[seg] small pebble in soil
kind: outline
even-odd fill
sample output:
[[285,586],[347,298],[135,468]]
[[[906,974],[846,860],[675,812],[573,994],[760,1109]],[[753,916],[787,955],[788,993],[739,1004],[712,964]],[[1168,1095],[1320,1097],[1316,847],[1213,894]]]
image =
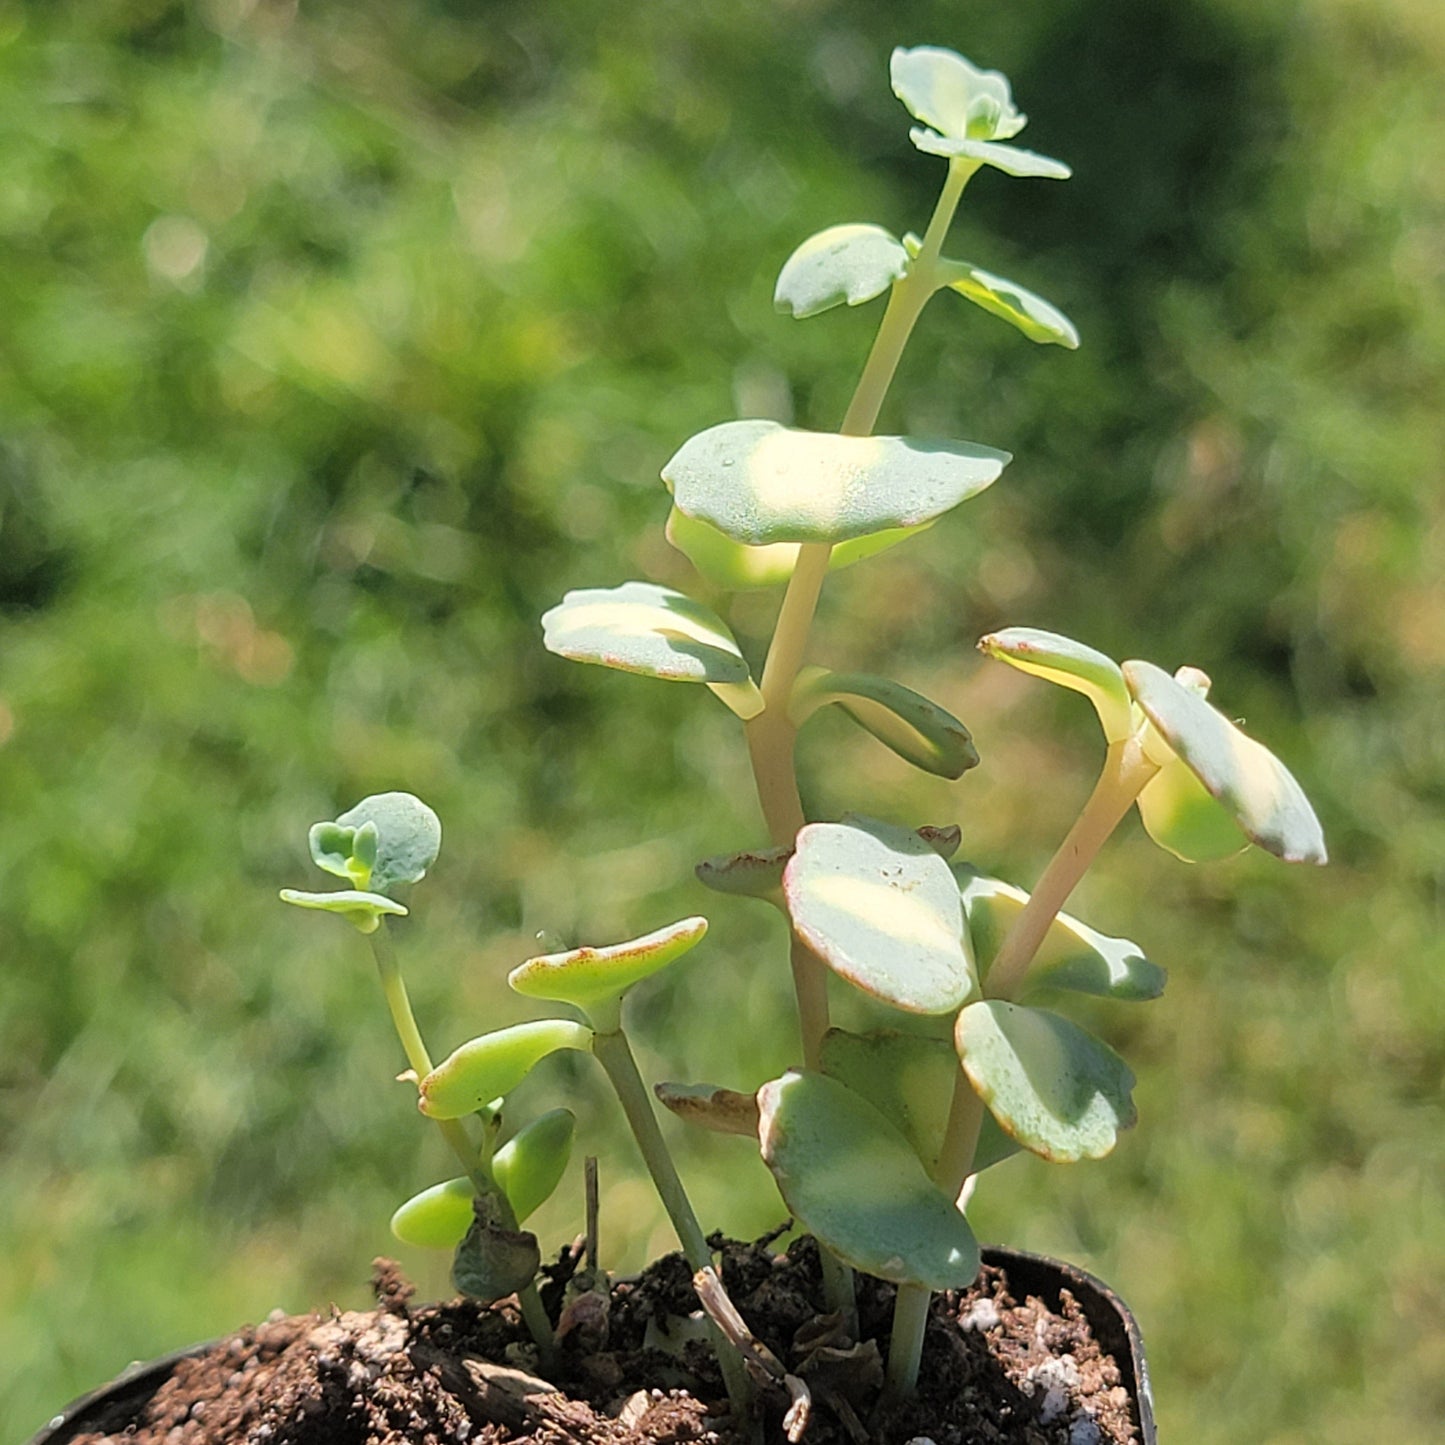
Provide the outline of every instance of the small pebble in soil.
[[1069,1407],[1071,1391],[1078,1385],[1079,1377],[1077,1363],[1071,1355],[1064,1354],[1044,1361],[1030,1368],[1025,1376],[1023,1385],[1026,1392],[1033,1395],[1042,1388],[1043,1396],[1039,1410],[1040,1421],[1044,1424],[1051,1424],[1065,1414]]

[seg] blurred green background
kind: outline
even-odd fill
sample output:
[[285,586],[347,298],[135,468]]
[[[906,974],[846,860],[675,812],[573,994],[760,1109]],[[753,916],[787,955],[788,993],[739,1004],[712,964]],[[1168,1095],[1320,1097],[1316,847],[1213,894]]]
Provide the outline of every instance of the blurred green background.
[[[1138,1069],[1141,1123],[1107,1162],[1067,1170],[1016,1159],[985,1178],[973,1213],[981,1236],[1069,1256],[1114,1282],[1144,1322],[1164,1439],[1194,1444],[1435,1440],[1445,1403],[1445,510],[1445,12],[1436,0],[1043,0],[1031,6],[667,0],[98,0],[6,6],[0,31],[0,1420],[10,1440],[122,1366],[266,1314],[364,1300],[371,1256],[395,1250],[430,1293],[446,1290],[445,1264],[393,1246],[384,1221],[401,1198],[452,1171],[411,1107],[364,943],[335,921],[281,908],[276,888],[316,886],[304,830],[370,791],[405,786],[438,807],[447,844],[398,939],[434,1051],[533,1012],[501,980],[537,943],[609,942],[705,910],[709,942],[638,1002],[635,1026],[653,1075],[752,1085],[792,1057],[778,926],[764,909],[703,894],[691,863],[762,839],[736,726],[705,693],[567,665],[543,652],[536,618],[568,588],[640,577],[697,588],[662,536],[661,464],[692,431],[742,413],[835,427],[865,354],[878,308],[793,323],[772,313],[772,278],[798,239],[844,219],[923,229],[943,165],[914,151],[885,75],[893,44],[944,43],[1011,75],[1033,147],[1075,166],[1069,184],[979,176],[949,249],[1043,292],[1080,325],[1081,352],[1042,348],[946,297],[927,312],[882,421],[887,430],[967,436],[1017,453],[1002,483],[927,534],[829,586],[814,651],[834,664],[886,669],[955,709],[974,729],[985,763],[956,786],[921,778],[842,721],[816,723],[802,750],[812,807],[963,824],[966,855],[1027,887],[1088,791],[1099,739],[1085,703],[976,658],[973,639],[1009,622],[1058,628],[1113,653],[1209,668],[1218,700],[1285,756],[1318,803],[1334,856],[1329,870],[1289,869],[1260,854],[1192,870],[1158,853],[1130,819],[1075,905],[1094,925],[1135,938],[1173,971],[1163,1002],[1088,1013]],[[670,1239],[586,1060],[547,1068],[519,1096],[520,1113],[572,1100],[603,1154],[605,1253],[627,1270]],[[784,1214],[744,1142],[677,1137],[708,1224],[751,1235]],[[755,657],[777,600],[761,593],[723,604]],[[570,1180],[539,1222],[553,1246],[579,1229],[581,1184]]]

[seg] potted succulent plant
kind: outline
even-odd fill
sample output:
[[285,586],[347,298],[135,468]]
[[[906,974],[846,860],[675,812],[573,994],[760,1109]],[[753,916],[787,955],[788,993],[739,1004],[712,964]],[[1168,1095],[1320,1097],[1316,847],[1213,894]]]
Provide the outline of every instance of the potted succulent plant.
[[[967,183],[984,166],[1021,178],[1067,179],[1068,167],[1012,143],[1024,124],[1004,77],[936,47],[894,51],[892,88],[916,120],[914,146],[945,163],[941,194],[921,237],[839,224],[803,242],[781,268],[776,304],[797,318],[887,297],[873,345],[838,433],[808,432],[764,420],[723,421],[686,441],[661,471],[672,500],[666,535],[716,590],[783,589],[766,660],[756,673],[721,615],[690,596],[643,580],[568,592],[543,618],[544,645],[560,657],[703,687],[736,716],[767,830],[756,848],[699,863],[703,886],[774,907],[798,1010],[796,1066],[772,1079],[643,1083],[626,1031],[626,995],[688,957],[708,931],[704,916],[520,962],[508,982],[545,1006],[537,1020],[483,1033],[436,1061],[412,1012],[392,938],[410,892],[437,860],[442,828],[431,808],[406,792],[375,795],[309,831],[312,859],[345,888],[282,894],[289,903],[346,917],[369,940],[421,1114],[437,1125],[459,1172],[400,1204],[391,1225],[402,1240],[452,1250],[460,1303],[413,1312],[389,1275],[375,1316],[272,1324],[130,1379],[63,1415],[38,1440],[54,1445],[124,1430],[129,1440],[317,1439],[298,1424],[326,1413],[409,1439],[553,1435],[622,1438],[1153,1440],[1148,1381],[1130,1316],[1096,1280],[1051,1261],[979,1248],[964,1208],[978,1174],[1022,1149],[1060,1164],[1105,1156],[1135,1117],[1130,1069],[1111,1048],[1054,1006],[1078,993],[1131,1004],[1160,996],[1165,972],[1139,949],[1061,911],[1082,876],[1133,805],[1153,839],[1187,861],[1209,861],[1253,843],[1288,861],[1324,862],[1320,825],[1288,769],[1210,703],[1205,673],[1112,659],[1074,640],[1021,626],[991,633],[978,644],[985,656],[1085,695],[1104,731],[1104,765],[1081,813],[1030,892],[960,859],[961,830],[916,819],[811,818],[800,799],[794,753],[811,717],[833,705],[912,765],[952,782],[980,762],[966,726],[903,683],[810,663],[815,604],[830,573],[903,542],[998,480],[1011,457],[979,442],[874,434],[898,361],[927,302],[950,291],[1011,324],[1033,342],[1076,347],[1068,318],[1026,289],[944,252]],[[556,1050],[591,1054],[614,1091],[682,1248],[636,1281],[610,1281],[589,1247],[566,1250],[550,1265],[525,1220],[560,1182],[573,1144],[573,1115],[559,1109],[516,1125],[507,1095]],[[699,1127],[753,1137],[803,1238],[784,1255],[707,1236],[658,1127],[657,1102]],[[877,1023],[861,1031],[832,1026],[830,994],[847,987],[867,995]],[[239,1404],[220,1401],[216,1378],[234,1377]]]

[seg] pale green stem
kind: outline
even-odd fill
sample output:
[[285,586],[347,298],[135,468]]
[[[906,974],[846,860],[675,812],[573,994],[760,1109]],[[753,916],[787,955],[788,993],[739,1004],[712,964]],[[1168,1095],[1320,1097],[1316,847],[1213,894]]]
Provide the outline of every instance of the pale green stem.
[[[761,808],[775,846],[790,846],[806,820],[798,790],[794,754],[797,730],[787,711],[829,564],[831,543],[803,544],[782,604],[761,679],[764,708],[745,728]],[[936,270],[941,248],[966,183],[978,168],[977,162],[951,161],[946,181],[909,274],[892,288],[886,310],[839,431],[846,436],[871,435],[916,320],[937,287]],[[790,953],[805,1068],[816,1069],[829,1020],[825,967],[794,935]],[[857,1320],[852,1271],[826,1250],[821,1251],[824,1285],[830,1308],[843,1313],[850,1329]]]
[[[788,706],[828,568],[831,543],[803,543],[781,607],[761,679],[763,710],[745,726],[760,804],[773,841],[777,846],[789,846],[806,820],[798,792],[794,756],[796,729],[788,715]],[[840,429],[847,436],[870,435],[914,325],[936,285],[934,273],[943,240],[963,190],[977,165],[954,161],[909,275],[892,288],[885,314]],[[814,1067],[821,1038],[829,1025],[821,965],[809,955],[799,958],[795,949],[793,963],[805,1063]]]
[[[689,1266],[694,1273],[713,1266],[712,1255],[661,1132],[651,1100],[623,1030],[594,1034],[593,1052],[612,1083],[651,1178],[672,1223]],[[751,1393],[742,1358],[716,1325],[708,1322],[731,1402],[741,1421],[748,1418]]]
[[[387,1005],[410,1068],[419,1081],[432,1071],[432,1061],[415,1020],[394,948],[384,923],[369,935]],[[460,1120],[436,1120],[437,1127],[460,1163],[477,1194],[492,1196],[502,1208],[504,1226],[515,1229],[518,1225],[509,1202],[492,1177],[488,1160],[473,1142]],[[519,1306],[525,1322],[546,1364],[553,1356],[553,1330],[534,1283],[518,1291]]]
[[[991,965],[984,987],[988,996],[1008,1000],[1015,995],[1055,918],[1102,846],[1157,769],[1135,737],[1111,745],[1100,778],[1072,828],[1050,862]],[[942,1189],[956,1199],[972,1170],[985,1107],[961,1067],[957,1072],[945,1136],[935,1176]],[[911,1393],[916,1383],[931,1294],[922,1286],[901,1286],[897,1295],[886,1386],[897,1398]]]
[[987,996],[1008,1000],[1016,994],[1038,950],[1059,912],[1103,845],[1159,767],[1148,758],[1139,739],[1132,737],[1110,744],[1102,772],[1079,817],[1046,868],[992,963],[983,987]]

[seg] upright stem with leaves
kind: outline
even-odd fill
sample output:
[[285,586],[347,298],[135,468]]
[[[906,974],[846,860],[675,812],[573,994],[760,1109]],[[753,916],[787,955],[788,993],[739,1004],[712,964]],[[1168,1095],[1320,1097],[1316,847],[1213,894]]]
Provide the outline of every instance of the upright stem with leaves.
[[[761,682],[762,710],[746,723],[746,734],[760,804],[774,845],[790,846],[807,820],[800,796],[795,765],[796,727],[789,716],[789,706],[832,553],[830,543],[802,543],[769,646]],[[928,300],[939,287],[938,263],[943,242],[967,182],[979,167],[975,162],[953,161],[921,246],[908,271],[892,288],[887,307],[839,433],[848,436],[867,436],[872,432],[912,330]],[[825,967],[794,938],[790,952],[804,1062],[809,1069],[818,1067],[820,1045],[829,1025]]]

